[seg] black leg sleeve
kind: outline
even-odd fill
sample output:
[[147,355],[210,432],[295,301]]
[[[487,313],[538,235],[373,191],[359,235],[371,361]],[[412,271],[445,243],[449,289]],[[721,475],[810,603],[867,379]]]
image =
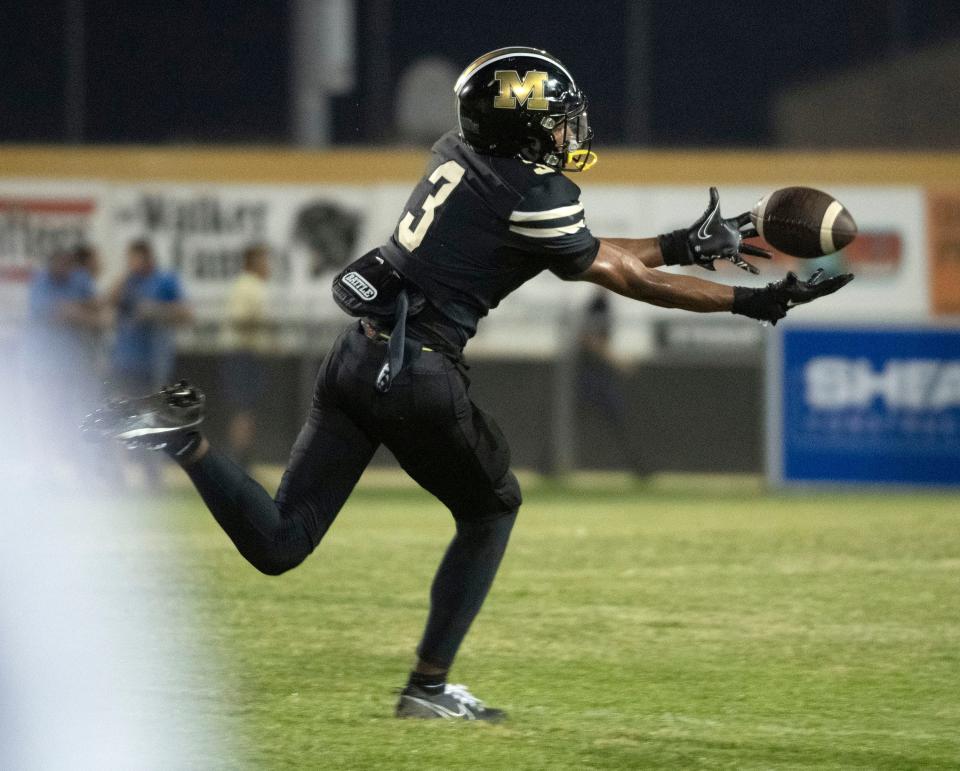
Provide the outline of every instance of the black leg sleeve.
[[313,544],[300,517],[282,518],[276,505],[268,493],[223,453],[212,447],[205,456],[185,469],[213,516],[234,543],[241,555],[260,571],[270,575],[278,575],[300,564],[313,549]]
[[376,449],[376,445],[338,408],[317,402],[313,406],[292,450],[291,459],[274,502],[266,491],[223,453],[211,448],[205,456],[185,469],[213,515],[244,557],[260,571],[270,575],[278,575],[300,564],[320,542],[332,524]]
[[505,551],[516,516],[515,512],[482,522],[468,521],[457,521],[457,531],[438,569],[431,590],[431,607],[426,629],[417,651],[421,659],[436,666],[449,667],[473,620],[479,611],[491,586]]

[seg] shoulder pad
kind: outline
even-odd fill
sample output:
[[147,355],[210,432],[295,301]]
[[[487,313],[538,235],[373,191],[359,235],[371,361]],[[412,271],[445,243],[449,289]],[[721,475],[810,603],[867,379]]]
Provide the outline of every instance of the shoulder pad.
[[[524,192],[524,197],[516,208],[522,211],[534,211],[551,209],[578,202],[580,197],[580,188],[561,173],[552,169],[549,174],[536,175],[536,170],[532,171],[535,177]],[[530,164],[531,167],[541,166],[538,164]]]

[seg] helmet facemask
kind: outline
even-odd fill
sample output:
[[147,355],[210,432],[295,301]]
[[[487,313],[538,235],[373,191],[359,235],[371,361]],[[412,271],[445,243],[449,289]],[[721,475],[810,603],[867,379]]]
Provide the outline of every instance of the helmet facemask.
[[[586,171],[597,162],[597,155],[590,150],[594,132],[589,124],[586,99],[581,93],[574,96],[564,95],[565,112],[543,118],[539,123],[549,134],[548,144],[552,144],[552,148],[543,153],[540,162],[555,168],[567,171]],[[562,134],[558,139],[556,131],[558,126],[562,128]]]

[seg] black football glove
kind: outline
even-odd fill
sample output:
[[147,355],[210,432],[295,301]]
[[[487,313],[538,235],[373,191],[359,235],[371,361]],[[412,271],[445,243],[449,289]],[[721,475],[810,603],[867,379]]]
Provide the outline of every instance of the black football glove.
[[749,211],[731,219],[723,219],[720,212],[719,195],[717,187],[710,187],[710,203],[701,217],[689,228],[675,231],[658,237],[665,265],[698,265],[709,270],[715,270],[714,262],[719,259],[728,260],[738,267],[753,274],[759,273],[757,268],[744,260],[741,255],[749,255],[768,259],[772,256],[769,251],[753,245],[743,243],[744,239],[759,236],[756,228],[752,226]]
[[792,308],[835,292],[853,280],[854,275],[849,273],[825,278],[823,269],[819,269],[806,281],[801,281],[794,272],[789,272],[784,279],[769,284],[764,288],[758,289],[742,287],[734,287],[733,313],[776,324]]

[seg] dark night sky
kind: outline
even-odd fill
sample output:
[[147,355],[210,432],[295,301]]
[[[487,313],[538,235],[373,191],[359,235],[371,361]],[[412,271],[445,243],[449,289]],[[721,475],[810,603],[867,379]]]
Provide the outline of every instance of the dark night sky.
[[[784,3],[755,0],[708,2],[701,0],[653,0],[649,10],[651,102],[649,111],[652,140],[657,145],[758,145],[770,141],[769,115],[773,97],[786,86],[890,55],[895,47],[905,51],[960,32],[960,16],[953,0],[861,0]],[[285,141],[288,136],[288,3],[245,0],[163,3],[86,0],[86,140],[93,142],[150,142]],[[408,0],[392,3],[389,58],[393,77],[418,56],[439,53],[461,66],[483,51],[509,44],[537,45],[557,55],[571,68],[590,97],[593,121],[605,143],[623,140],[625,94],[625,0],[553,0],[535,7],[549,8],[549,14],[525,17],[514,2],[462,2],[458,0]],[[4,60],[0,82],[0,141],[61,141],[64,136],[64,1],[43,3],[6,3],[0,14],[0,55]],[[337,98],[336,137],[350,143],[376,137],[389,139],[390,103],[376,107],[388,129],[373,130],[362,117],[375,83],[361,50],[366,35],[365,16],[375,0],[358,0],[360,55],[357,92]]]

